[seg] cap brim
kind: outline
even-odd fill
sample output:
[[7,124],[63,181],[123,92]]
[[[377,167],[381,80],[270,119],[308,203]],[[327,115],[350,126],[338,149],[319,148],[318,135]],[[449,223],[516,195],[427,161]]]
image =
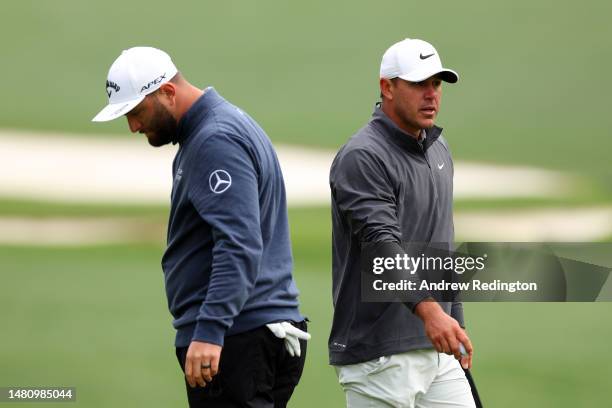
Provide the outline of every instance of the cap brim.
[[92,120],[92,122],[104,122],[113,120],[121,116],[126,114],[139,104],[146,96],[143,96],[131,101],[116,103],[108,105],[97,114]]
[[450,83],[454,83],[458,82],[459,78],[458,74],[454,71],[449,69],[443,69],[438,71],[416,72],[412,73],[408,75],[399,75],[398,77],[405,80],[412,82],[420,82],[425,80],[433,76],[437,75],[441,79],[446,82]]

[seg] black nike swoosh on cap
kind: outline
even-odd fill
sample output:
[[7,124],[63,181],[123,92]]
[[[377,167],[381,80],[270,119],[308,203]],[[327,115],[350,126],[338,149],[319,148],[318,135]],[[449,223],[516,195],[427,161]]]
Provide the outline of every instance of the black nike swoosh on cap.
[[436,53],[429,54],[424,56],[421,52],[420,57],[421,58],[419,59],[424,60],[434,55]]

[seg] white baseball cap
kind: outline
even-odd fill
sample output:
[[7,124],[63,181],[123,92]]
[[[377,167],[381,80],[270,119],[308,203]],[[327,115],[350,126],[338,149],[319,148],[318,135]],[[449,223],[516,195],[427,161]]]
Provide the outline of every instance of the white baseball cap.
[[438,74],[441,79],[450,83],[454,83],[458,81],[459,77],[455,71],[442,67],[441,60],[437,51],[430,43],[419,39],[408,39],[408,38],[392,45],[383,55],[380,68],[380,78],[385,78],[390,79],[398,77],[411,82],[420,82],[434,75]]
[[106,89],[109,101],[108,105],[95,116],[91,121],[100,122],[113,120],[127,113],[140,103],[147,95],[157,90],[162,84],[171,80],[177,74],[177,69],[168,54],[161,50],[150,47],[134,47],[123,51],[110,67],[106,83]]

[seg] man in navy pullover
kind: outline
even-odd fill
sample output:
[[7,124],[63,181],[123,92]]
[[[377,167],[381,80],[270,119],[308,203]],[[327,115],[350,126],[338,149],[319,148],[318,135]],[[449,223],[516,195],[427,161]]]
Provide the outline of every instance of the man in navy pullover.
[[298,291],[292,276],[292,260],[283,177],[275,152],[268,137],[258,124],[244,112],[224,99],[211,87],[201,91],[182,78],[166,52],[148,47],[135,47],[123,52],[110,68],[106,85],[110,103],[92,120],[105,121],[126,115],[131,132],[144,133],[152,147],[179,143],[179,148],[173,164],[173,181],[167,245],[162,261],[169,306],[177,332],[175,342],[177,356],[186,376],[188,399],[191,407],[284,407],[300,377],[304,363],[307,334],[304,320],[298,309]]

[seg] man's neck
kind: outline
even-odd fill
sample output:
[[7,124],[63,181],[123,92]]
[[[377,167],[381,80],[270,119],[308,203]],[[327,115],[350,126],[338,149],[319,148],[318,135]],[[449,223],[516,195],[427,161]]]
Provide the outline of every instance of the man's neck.
[[381,103],[381,109],[386,116],[398,127],[406,133],[411,137],[418,141],[422,140],[424,134],[423,129],[415,129],[411,127],[403,121],[400,118],[393,110],[388,107],[386,107],[384,103]]
[[202,90],[190,84],[188,84],[183,92],[183,96],[177,102],[176,118],[177,122],[178,122],[199,98],[204,94],[205,90]]

